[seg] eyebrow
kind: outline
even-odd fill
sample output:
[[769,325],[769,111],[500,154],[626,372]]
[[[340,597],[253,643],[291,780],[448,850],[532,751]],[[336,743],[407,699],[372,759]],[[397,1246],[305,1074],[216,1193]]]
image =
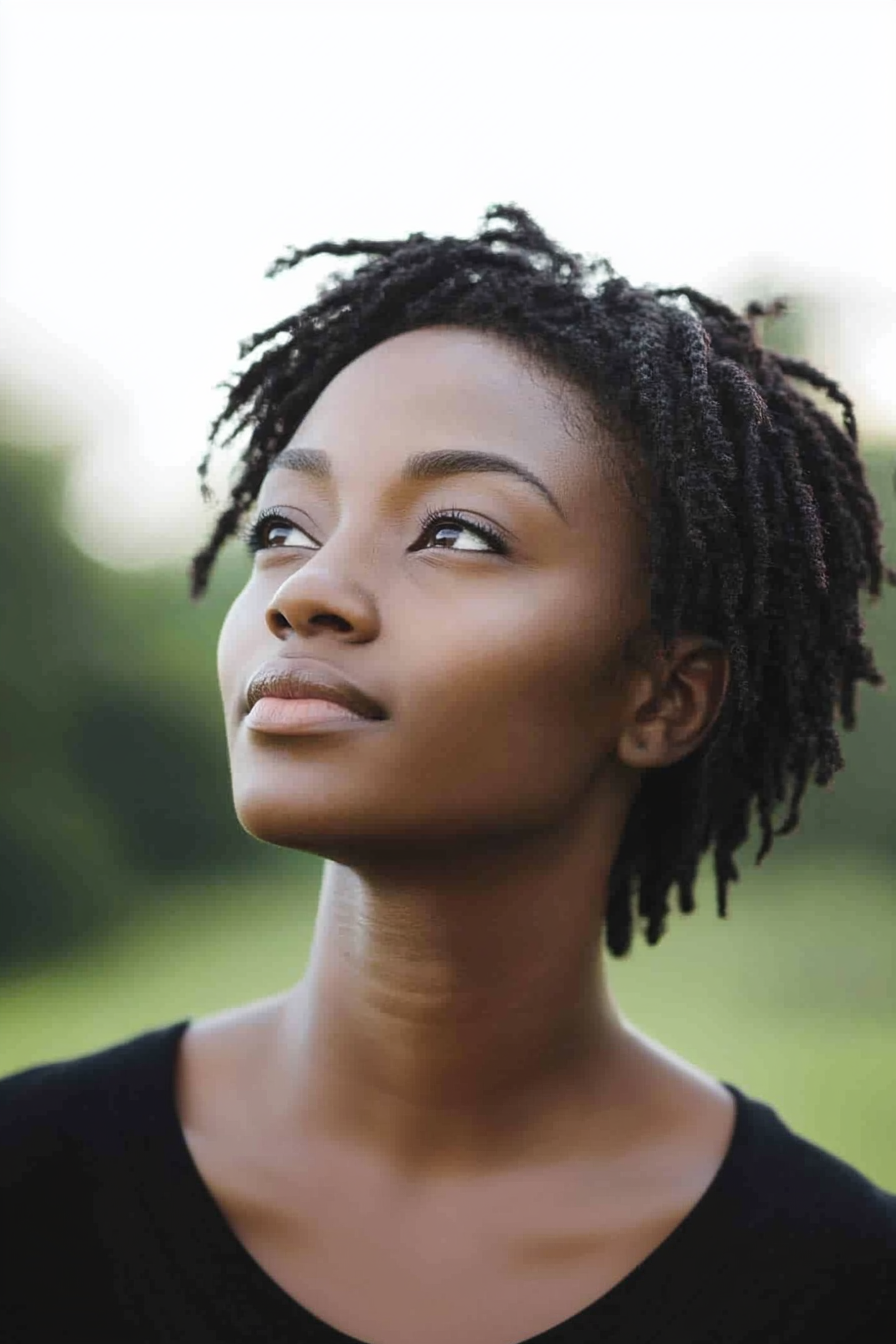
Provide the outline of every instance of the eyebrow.
[[[413,454],[407,458],[401,470],[400,477],[401,482],[419,482],[470,473],[497,472],[511,475],[537,489],[564,521],[568,521],[558,501],[544,482],[531,471],[509,457],[489,452],[445,449]],[[333,476],[332,459],[324,450],[294,447],[287,447],[272,461],[271,468],[280,467],[300,472],[328,482]]]

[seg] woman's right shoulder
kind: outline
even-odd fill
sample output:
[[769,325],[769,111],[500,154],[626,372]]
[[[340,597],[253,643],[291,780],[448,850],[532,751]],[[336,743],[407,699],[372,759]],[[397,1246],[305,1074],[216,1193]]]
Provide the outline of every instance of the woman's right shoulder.
[[38,1064],[0,1078],[0,1239],[4,1247],[0,1273],[3,1339],[40,1342],[67,1339],[117,1340],[133,1337],[104,1319],[105,1307],[114,1301],[114,1247],[126,1239],[135,1185],[153,1178],[148,1156],[154,1140],[169,1133],[173,1075],[179,1040],[187,1023],[176,1023],[73,1058]]
[[167,1086],[179,1038],[187,1024],[181,1021],[79,1056],[38,1064],[0,1078],[0,1189],[7,1198],[16,1190],[51,1181],[57,1189],[61,1168],[80,1165],[85,1157],[102,1147],[102,1136],[114,1124],[123,1099],[147,1089],[154,1091]]

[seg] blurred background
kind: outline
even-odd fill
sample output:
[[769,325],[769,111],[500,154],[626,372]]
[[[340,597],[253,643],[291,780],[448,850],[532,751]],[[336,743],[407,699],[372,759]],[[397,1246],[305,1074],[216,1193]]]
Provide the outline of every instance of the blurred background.
[[[249,568],[236,543],[224,554],[204,603],[190,603],[184,571],[213,517],[201,506],[194,472],[240,339],[310,299],[329,265],[267,283],[263,269],[286,246],[326,238],[472,230],[490,202],[517,200],[566,245],[607,256],[632,281],[695,285],[734,303],[786,294],[793,307],[766,340],[816,361],[857,400],[864,461],[886,519],[889,563],[896,562],[896,87],[892,78],[896,6],[873,2],[619,3],[240,3],[7,0],[0,11],[0,297],[5,340],[0,365],[0,687],[0,1073],[102,1046],[146,1028],[279,991],[302,974],[314,918],[319,861],[259,845],[234,821],[214,666],[217,627]],[[708,885],[693,917],[673,917],[667,939],[611,968],[623,1012],[670,1048],[776,1107],[786,1122],[896,1189],[896,591],[866,611],[868,635],[891,689],[860,691],[859,727],[843,741],[847,765],[828,792],[813,787],[802,826],[755,869],[756,839],[743,848],[730,919],[717,921]],[[226,456],[213,480],[226,486]]]

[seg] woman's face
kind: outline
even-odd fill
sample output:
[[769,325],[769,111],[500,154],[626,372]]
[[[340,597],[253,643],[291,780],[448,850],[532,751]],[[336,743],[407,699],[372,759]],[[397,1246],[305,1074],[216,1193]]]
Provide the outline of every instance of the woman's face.
[[[236,810],[245,829],[262,839],[347,862],[356,848],[473,843],[556,823],[620,767],[614,755],[627,700],[626,640],[649,619],[649,587],[643,531],[614,470],[614,446],[570,427],[589,420],[583,395],[559,377],[538,371],[508,342],[470,330],[437,326],[394,337],[360,356],[329,383],[262,484],[258,505],[268,517],[252,575],[226,617],[218,650]],[[247,724],[247,689],[259,668],[346,677],[382,707],[386,718],[334,721],[285,735],[259,731]],[[449,473],[427,454],[499,456],[542,483],[543,489],[509,471],[489,469]],[[464,516],[425,524],[425,516],[450,510]],[[477,523],[499,534],[503,548],[475,531]],[[310,450],[304,470],[296,450]]]

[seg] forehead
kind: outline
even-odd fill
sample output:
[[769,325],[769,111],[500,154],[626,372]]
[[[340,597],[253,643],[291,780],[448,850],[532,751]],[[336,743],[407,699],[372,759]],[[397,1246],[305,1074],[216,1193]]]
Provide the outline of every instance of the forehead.
[[300,425],[289,446],[324,450],[332,457],[337,483],[341,475],[396,475],[408,454],[437,450],[479,450],[506,454],[543,475],[556,493],[572,498],[582,487],[584,477],[593,477],[601,450],[593,435],[582,433],[582,425],[590,419],[586,396],[560,376],[538,369],[530,358],[506,339],[464,328],[431,327],[395,336],[370,349],[346,366],[325,388]]

